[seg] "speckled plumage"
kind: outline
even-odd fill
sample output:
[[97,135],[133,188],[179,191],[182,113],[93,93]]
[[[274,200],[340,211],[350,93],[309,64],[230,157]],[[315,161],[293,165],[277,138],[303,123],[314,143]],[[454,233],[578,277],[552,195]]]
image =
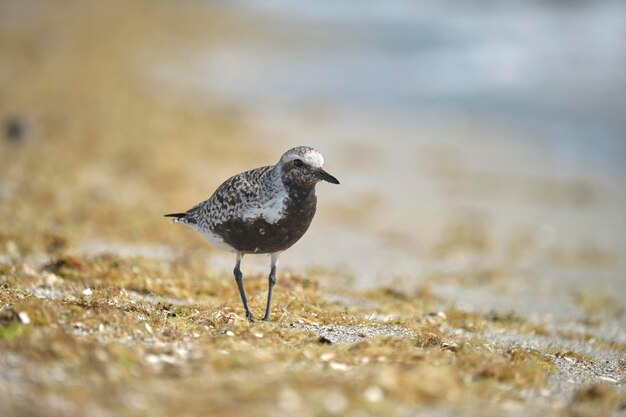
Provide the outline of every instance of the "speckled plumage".
[[322,169],[324,159],[314,148],[302,146],[288,150],[275,165],[258,168],[235,175],[221,184],[210,198],[198,204],[186,212],[167,215],[174,218],[173,223],[181,223],[196,229],[213,247],[238,253],[235,274],[247,316],[251,319],[240,278],[239,263],[245,253],[272,253],[272,271],[270,275],[270,288],[265,318],[269,318],[269,305],[278,255],[298,241],[308,229],[315,214],[317,199],[315,192],[315,185],[322,180],[338,184],[337,180]]
[[250,214],[256,211],[262,216],[263,207],[267,207],[271,198],[281,191],[281,186],[278,182],[279,178],[272,171],[272,166],[266,166],[241,173],[233,176],[220,185],[210,198],[198,204],[189,210],[182,216],[174,220],[175,223],[182,223],[188,225],[202,233],[216,233],[215,229],[224,223],[235,219],[244,220],[250,217]]

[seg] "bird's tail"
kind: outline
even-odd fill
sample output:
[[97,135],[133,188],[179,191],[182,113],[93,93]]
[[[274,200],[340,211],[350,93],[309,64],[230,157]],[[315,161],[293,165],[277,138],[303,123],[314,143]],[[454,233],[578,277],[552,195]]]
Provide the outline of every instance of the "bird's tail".
[[172,223],[176,224],[182,221],[180,220],[186,217],[187,213],[170,213],[172,214],[167,214],[163,216],[166,217],[172,217]]

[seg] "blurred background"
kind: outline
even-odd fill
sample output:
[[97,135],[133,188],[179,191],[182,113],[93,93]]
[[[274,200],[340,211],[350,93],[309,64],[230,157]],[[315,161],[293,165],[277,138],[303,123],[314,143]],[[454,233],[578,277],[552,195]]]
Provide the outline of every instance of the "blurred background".
[[[308,234],[281,259],[283,271],[310,268],[337,272],[337,284],[360,287],[429,285],[434,293],[468,309],[502,308],[565,316],[578,315],[581,301],[587,307],[624,302],[611,294],[626,294],[626,186],[626,3],[619,1],[316,1],[271,0],[261,1],[94,1],[1,0],[0,5],[0,119],[3,131],[0,153],[0,256],[39,256],[59,250],[85,254],[116,252],[166,258],[180,250],[197,250],[212,269],[231,271],[231,255],[212,251],[193,231],[170,225],[161,214],[186,209],[209,196],[224,179],[245,169],[275,163],[286,149],[299,145],[314,146],[325,155],[327,170],[341,180],[341,186],[318,185],[319,212]],[[266,271],[266,258],[245,259],[248,271]]]

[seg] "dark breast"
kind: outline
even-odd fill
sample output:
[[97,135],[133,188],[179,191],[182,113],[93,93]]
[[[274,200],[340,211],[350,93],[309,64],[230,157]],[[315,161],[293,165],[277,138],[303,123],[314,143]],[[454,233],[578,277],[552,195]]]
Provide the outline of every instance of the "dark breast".
[[213,231],[222,237],[224,241],[238,251],[246,253],[271,253],[285,250],[297,242],[305,233],[308,229],[315,214],[317,200],[314,189],[306,190],[295,190],[291,191],[283,214],[283,218],[275,223],[269,223],[262,218],[249,219],[245,220],[235,218],[214,226]]

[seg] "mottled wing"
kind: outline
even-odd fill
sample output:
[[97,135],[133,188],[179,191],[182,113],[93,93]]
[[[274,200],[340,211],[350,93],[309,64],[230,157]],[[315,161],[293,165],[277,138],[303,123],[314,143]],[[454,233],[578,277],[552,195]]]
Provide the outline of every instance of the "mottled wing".
[[186,212],[185,219],[187,223],[197,224],[201,228],[211,227],[216,224],[220,224],[235,217],[238,217],[250,207],[258,204],[260,190],[263,183],[263,176],[273,167],[267,166],[238,174],[230,178],[220,185],[211,197],[207,200],[198,204]]

